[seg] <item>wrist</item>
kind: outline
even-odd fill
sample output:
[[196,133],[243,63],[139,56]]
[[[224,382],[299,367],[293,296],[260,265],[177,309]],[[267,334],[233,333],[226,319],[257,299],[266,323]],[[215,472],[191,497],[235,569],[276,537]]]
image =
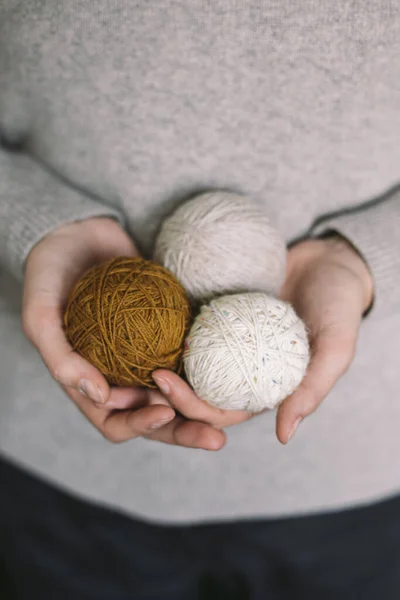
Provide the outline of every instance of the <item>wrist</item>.
[[103,235],[107,232],[109,233],[111,228],[116,231],[123,231],[121,226],[114,218],[101,216],[99,217],[92,217],[85,219],[63,223],[48,234],[48,237],[63,236],[65,235],[70,236],[79,236],[84,235],[90,239]]
[[353,272],[360,282],[361,286],[362,299],[362,314],[365,315],[370,309],[373,303],[374,295],[374,282],[372,274],[367,263],[355,246],[346,238],[335,232],[330,232],[320,239],[327,244],[327,248],[332,254],[335,260],[340,261],[342,265]]
[[26,260],[26,267],[35,255],[41,255],[44,250],[51,246],[67,248],[81,248],[82,254],[98,262],[112,257],[123,256],[138,256],[139,253],[133,241],[124,230],[117,220],[110,217],[92,217],[84,220],[65,223],[58,226],[45,236],[33,247]]
[[362,315],[366,314],[372,305],[374,296],[374,283],[372,275],[366,262],[354,246],[345,238],[335,232],[328,232],[330,233],[318,238],[311,238],[299,242],[289,250],[288,256],[287,277],[287,281],[291,281],[293,285],[308,271],[321,260],[335,263],[339,266],[351,272],[360,284],[360,301],[362,305]]

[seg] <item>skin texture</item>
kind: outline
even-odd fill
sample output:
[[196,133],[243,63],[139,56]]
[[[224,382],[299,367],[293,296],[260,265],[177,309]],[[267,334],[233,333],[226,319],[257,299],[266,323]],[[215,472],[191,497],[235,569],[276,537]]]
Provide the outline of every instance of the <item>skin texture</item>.
[[[54,378],[89,421],[111,442],[118,443],[141,436],[166,443],[208,450],[218,450],[226,444],[224,429],[253,417],[245,411],[226,411],[214,408],[198,398],[187,384],[177,374],[164,370],[157,370],[153,376],[159,389],[125,388],[111,388],[99,371],[74,351],[65,338],[62,319],[70,289],[89,266],[119,256],[138,256],[137,251],[132,241],[116,221],[106,218],[98,218],[62,226],[45,237],[33,248],[26,262],[22,320],[25,334],[37,349]],[[307,325],[310,337],[312,358],[307,374],[298,390],[281,404],[277,413],[277,438],[286,444],[293,436],[301,420],[313,412],[350,365],[354,354],[362,315],[372,302],[373,282],[367,266],[350,244],[335,236],[322,240],[306,240],[289,249],[287,277],[280,296],[292,304]]]

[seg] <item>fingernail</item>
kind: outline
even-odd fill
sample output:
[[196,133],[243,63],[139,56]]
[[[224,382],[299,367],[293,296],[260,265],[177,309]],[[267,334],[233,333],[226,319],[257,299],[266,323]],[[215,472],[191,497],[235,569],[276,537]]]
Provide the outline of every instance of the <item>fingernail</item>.
[[170,387],[168,383],[163,379],[158,377],[153,377],[154,380],[157,385],[162,393],[168,395],[170,392]]
[[95,402],[98,403],[103,404],[105,400],[104,399],[101,389],[91,381],[86,379],[82,379],[79,384],[79,391],[89,397]]
[[288,442],[292,439],[296,432],[300,423],[301,423],[302,419],[302,417],[298,417],[294,423],[288,437]]
[[165,425],[173,419],[175,417],[168,417],[168,418],[161,420],[155,421],[150,427],[150,429],[157,429]]

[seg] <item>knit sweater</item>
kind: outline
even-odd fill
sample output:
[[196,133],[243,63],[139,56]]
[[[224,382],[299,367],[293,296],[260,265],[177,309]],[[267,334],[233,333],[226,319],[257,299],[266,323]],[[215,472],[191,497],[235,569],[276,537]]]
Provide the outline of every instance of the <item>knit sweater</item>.
[[[400,489],[400,406],[398,360],[400,349],[400,194],[395,187],[400,177],[400,9],[397,1],[263,0],[103,0],[80,2],[73,0],[1,0],[0,5],[0,423],[0,452],[38,475],[78,495],[143,518],[161,522],[195,522],[254,517],[273,517],[342,509],[397,493]],[[284,447],[275,439],[275,414],[270,411],[228,430],[228,445],[218,454],[170,446],[142,439],[115,446],[103,439],[51,378],[37,353],[22,334],[20,304],[25,260],[34,245],[60,224],[102,215],[119,219],[146,257],[151,255],[155,234],[163,218],[185,198],[203,190],[222,188],[243,193],[264,207],[288,242],[334,229],[349,239],[369,264],[375,283],[375,306],[362,324],[355,361],[315,414],[305,420],[292,442]]]

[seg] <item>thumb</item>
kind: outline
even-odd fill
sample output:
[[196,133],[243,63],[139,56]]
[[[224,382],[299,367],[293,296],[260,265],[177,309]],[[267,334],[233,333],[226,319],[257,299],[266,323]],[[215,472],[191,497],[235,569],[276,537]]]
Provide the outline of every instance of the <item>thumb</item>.
[[294,435],[299,425],[304,418],[313,413],[328,394],[337,381],[347,370],[354,356],[357,338],[357,331],[351,331],[332,327],[317,334],[311,343],[312,355],[309,367],[305,377],[297,390],[280,405],[277,415],[276,428],[277,437],[281,443],[287,444]]

